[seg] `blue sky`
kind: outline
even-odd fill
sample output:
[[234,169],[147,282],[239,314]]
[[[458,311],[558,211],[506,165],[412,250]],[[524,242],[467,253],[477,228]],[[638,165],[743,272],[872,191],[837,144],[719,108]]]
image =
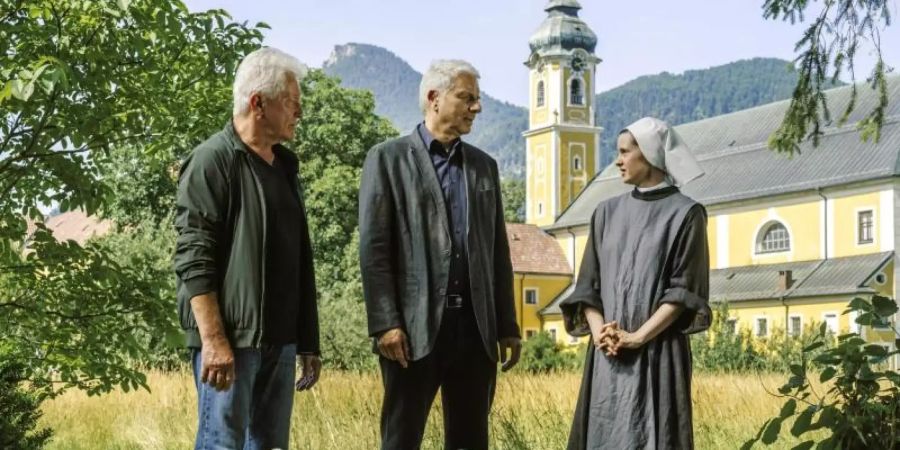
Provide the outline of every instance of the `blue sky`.
[[[431,0],[296,0],[291,2],[271,0],[186,0],[190,10],[225,8],[238,21],[264,21],[273,28],[266,33],[266,44],[288,51],[309,65],[318,67],[327,59],[335,45],[353,42],[373,44],[389,49],[421,72],[435,58],[462,58],[471,62],[482,72],[481,89],[494,97],[520,105],[527,102],[527,70],[522,63],[528,56],[527,40],[547,15],[543,10],[547,0],[456,0],[439,2]],[[793,47],[805,27],[761,18],[763,0],[644,0],[621,1],[581,0],[581,16],[598,36],[597,55],[603,60],[598,71],[598,92],[613,88],[641,75],[699,69],[759,56],[794,59]],[[900,70],[900,25],[895,24],[881,33],[885,61]],[[864,79],[872,67],[871,46],[860,51],[857,79]],[[897,0],[890,0],[892,16],[900,18]]]

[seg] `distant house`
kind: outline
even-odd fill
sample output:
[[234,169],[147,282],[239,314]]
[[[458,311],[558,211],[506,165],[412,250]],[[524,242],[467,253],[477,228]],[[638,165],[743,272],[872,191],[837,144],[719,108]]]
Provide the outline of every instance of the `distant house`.
[[507,224],[506,226],[514,275],[514,287],[517,319],[524,338],[528,338],[544,329],[555,338],[561,338],[565,331],[561,326],[545,324],[540,312],[570,284],[573,272],[565,256],[553,236],[545,232],[535,225],[519,224]]
[[[113,225],[111,221],[98,219],[87,215],[82,211],[77,210],[62,213],[50,217],[45,220],[44,224],[52,233],[57,240],[63,242],[68,240],[72,240],[82,245],[90,239],[94,237],[99,237],[109,232]],[[26,243],[30,238],[36,228],[33,221],[29,221],[28,226]]]

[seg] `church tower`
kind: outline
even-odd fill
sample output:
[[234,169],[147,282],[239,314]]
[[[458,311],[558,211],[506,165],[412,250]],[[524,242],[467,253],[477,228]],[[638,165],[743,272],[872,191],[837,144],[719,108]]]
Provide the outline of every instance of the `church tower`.
[[577,16],[581,7],[577,0],[550,0],[545,10],[549,15],[529,40],[531,55],[525,64],[529,69],[530,89],[529,112],[529,129],[523,133],[526,140],[526,222],[539,226],[551,225],[586,186],[600,169],[600,155],[599,146],[601,129],[595,125],[594,107],[596,68],[601,61],[594,53],[597,42],[596,34]]

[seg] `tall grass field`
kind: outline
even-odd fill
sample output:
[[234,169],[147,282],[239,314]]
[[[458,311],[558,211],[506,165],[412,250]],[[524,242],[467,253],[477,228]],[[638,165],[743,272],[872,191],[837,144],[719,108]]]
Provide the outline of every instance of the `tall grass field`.
[[[115,392],[97,397],[89,397],[78,391],[72,391],[44,404],[42,424],[55,430],[50,449],[191,449],[196,426],[196,393],[190,373],[186,370],[181,372],[152,372],[147,376],[152,392]],[[320,382],[312,391],[296,394],[291,433],[291,449],[314,449],[369,450],[378,448],[379,412],[382,392],[379,375],[324,371]],[[564,448],[580,382],[580,373],[560,373],[544,375],[500,374],[491,421],[492,448],[500,450],[551,450]],[[779,374],[731,375],[698,373],[694,377],[693,389],[695,442],[698,449],[736,449],[759,429],[760,425],[779,411],[784,400],[772,396],[787,377]],[[423,449],[442,449],[442,423],[438,396],[428,422]],[[783,438],[768,448],[790,448],[801,441]]]

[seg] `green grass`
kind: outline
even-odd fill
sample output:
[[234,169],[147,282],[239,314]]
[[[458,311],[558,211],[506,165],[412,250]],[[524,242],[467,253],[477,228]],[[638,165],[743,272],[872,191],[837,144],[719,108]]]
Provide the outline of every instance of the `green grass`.
[[[196,394],[190,374],[186,371],[174,373],[151,372],[147,378],[153,392],[114,392],[100,397],[88,397],[76,390],[44,404],[42,424],[56,430],[50,449],[183,449],[192,447],[196,423]],[[314,449],[369,450],[377,448],[381,387],[379,375],[325,372],[319,385],[311,392],[296,394],[291,433],[291,449]],[[513,374],[500,375],[491,422],[492,448],[507,450],[529,449],[550,450],[565,448],[581,374],[565,373],[546,375]],[[698,449],[735,449],[756,432],[761,424],[780,411],[782,400],[769,395],[766,391],[775,392],[785,379],[783,375],[727,375],[695,374],[693,391],[695,443]],[[441,414],[436,400],[426,431],[423,449],[442,449]],[[792,439],[780,441],[768,448],[790,448],[801,441]]]

